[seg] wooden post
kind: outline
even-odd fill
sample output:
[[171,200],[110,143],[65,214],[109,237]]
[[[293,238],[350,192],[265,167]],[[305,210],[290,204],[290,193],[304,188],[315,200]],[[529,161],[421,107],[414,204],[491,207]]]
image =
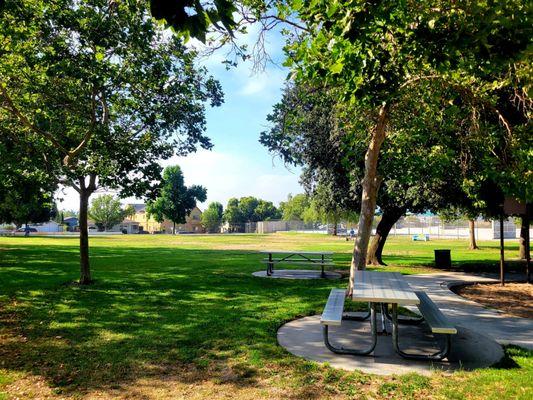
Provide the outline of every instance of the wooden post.
[[505,286],[504,269],[504,217],[503,212],[500,216],[500,278],[501,286]]

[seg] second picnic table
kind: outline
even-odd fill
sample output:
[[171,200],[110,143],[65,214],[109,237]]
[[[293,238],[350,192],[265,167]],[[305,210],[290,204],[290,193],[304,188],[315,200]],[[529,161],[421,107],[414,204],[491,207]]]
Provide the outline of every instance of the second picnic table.
[[321,277],[325,277],[324,267],[334,265],[332,258],[333,252],[315,251],[270,250],[260,251],[261,254],[265,254],[266,258],[261,261],[266,264],[267,268],[266,272],[268,276],[271,276],[274,271],[274,265],[281,263],[288,264],[311,265],[317,265],[321,266]]

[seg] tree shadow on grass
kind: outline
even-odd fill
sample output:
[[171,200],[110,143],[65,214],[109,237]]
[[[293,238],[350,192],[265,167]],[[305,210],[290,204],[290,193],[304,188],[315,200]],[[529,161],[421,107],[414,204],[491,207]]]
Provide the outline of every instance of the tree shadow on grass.
[[[257,254],[232,251],[190,250],[164,248],[98,247],[92,249],[92,267],[97,281],[88,288],[62,284],[75,278],[78,265],[69,248],[55,246],[45,249],[18,246],[7,254],[0,270],[0,286],[5,295],[0,304],[0,331],[2,339],[0,354],[5,369],[28,372],[45,377],[50,385],[68,392],[125,384],[131,380],[165,370],[203,368],[210,363],[223,369],[229,366],[237,377],[233,384],[246,385],[253,383],[257,365],[287,356],[277,345],[276,332],[279,326],[296,315],[308,315],[321,310],[334,283],[330,281],[277,281],[252,277],[251,273],[261,265]],[[188,381],[195,375],[185,374],[182,379]]]
[[[0,256],[0,353],[1,367],[12,371],[21,371],[43,376],[51,386],[66,393],[71,393],[105,387],[119,387],[139,378],[178,371],[175,378],[187,383],[205,379],[211,373],[215,379],[226,379],[230,368],[232,384],[244,386],[253,384],[263,365],[288,357],[285,351],[277,345],[276,334],[278,327],[293,318],[321,312],[331,288],[345,286],[347,281],[315,280],[281,280],[255,278],[250,274],[263,268],[260,253],[231,250],[197,250],[171,247],[95,246],[91,247],[91,261],[96,283],[85,288],[64,283],[74,281],[78,274],[78,256],[74,241],[68,246],[54,246],[6,245]],[[339,264],[349,259],[349,255],[339,254],[334,257]]]

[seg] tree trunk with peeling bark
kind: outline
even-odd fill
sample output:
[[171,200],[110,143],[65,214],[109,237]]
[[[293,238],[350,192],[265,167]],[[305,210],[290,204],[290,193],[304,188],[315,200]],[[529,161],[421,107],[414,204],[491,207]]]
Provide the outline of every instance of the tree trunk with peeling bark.
[[377,124],[373,130],[369,145],[365,157],[365,172],[362,184],[361,209],[358,227],[358,232],[353,251],[352,258],[348,291],[348,296],[352,295],[356,270],[364,270],[366,267],[366,258],[376,204],[380,180],[377,173],[378,160],[380,152],[381,146],[385,138],[388,119],[388,109],[387,105],[383,105],[380,109]]
[[479,249],[479,247],[477,246],[475,234],[475,221],[472,219],[470,219],[469,222],[469,234],[470,240],[469,249],[472,250]]
[[388,211],[385,210],[379,223],[376,228],[376,234],[374,235],[367,252],[367,265],[382,265],[384,266],[388,265],[382,261],[382,252],[391,229],[401,216],[405,213],[404,209],[400,210]]

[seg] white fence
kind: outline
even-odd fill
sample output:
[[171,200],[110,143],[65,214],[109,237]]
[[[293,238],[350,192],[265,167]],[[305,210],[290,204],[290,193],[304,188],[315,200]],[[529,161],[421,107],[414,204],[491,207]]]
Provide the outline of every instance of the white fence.
[[[432,237],[437,238],[469,238],[469,224],[467,220],[461,220],[450,222],[445,222],[436,216],[414,215],[410,215],[402,218],[392,227],[389,235],[394,236],[407,236],[421,234],[428,234]],[[287,221],[277,220],[275,221],[263,221],[244,224],[240,231],[248,233],[257,233],[261,234],[292,231],[298,232],[317,233],[332,233],[334,226],[331,224],[317,223],[305,223],[302,221]],[[487,221],[480,219],[475,221],[475,230],[476,238],[480,240],[490,240],[499,238],[499,221]],[[519,233],[520,227],[515,224],[514,219],[511,218],[504,222],[504,238],[510,239],[519,237]],[[337,226],[337,233],[340,235],[346,235],[352,228],[357,234],[357,224],[341,222]],[[374,220],[373,225],[373,234],[381,217],[377,216]]]

